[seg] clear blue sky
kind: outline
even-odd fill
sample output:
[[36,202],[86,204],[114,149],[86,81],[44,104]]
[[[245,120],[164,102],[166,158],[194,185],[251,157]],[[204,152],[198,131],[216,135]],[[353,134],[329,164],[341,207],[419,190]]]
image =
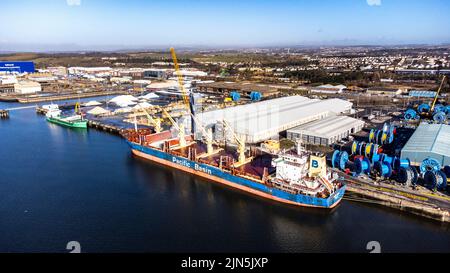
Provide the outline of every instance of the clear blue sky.
[[[441,43],[450,43],[450,1],[444,0],[261,0],[222,1],[205,0],[145,0],[0,0],[1,17],[0,34],[0,44],[62,44],[97,45],[149,46],[158,45],[197,45],[216,46],[225,45],[261,45],[364,44]],[[369,6],[368,2],[376,3]]]

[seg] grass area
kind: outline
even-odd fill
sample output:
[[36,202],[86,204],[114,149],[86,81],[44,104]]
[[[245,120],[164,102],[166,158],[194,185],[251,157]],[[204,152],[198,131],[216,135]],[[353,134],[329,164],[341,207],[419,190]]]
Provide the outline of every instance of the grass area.
[[24,61],[35,60],[39,55],[40,54],[32,53],[18,53],[16,54],[0,54],[0,60],[5,61]]
[[286,149],[286,150],[296,146],[296,143],[293,141],[289,139],[284,138],[280,140],[280,148],[281,150]]

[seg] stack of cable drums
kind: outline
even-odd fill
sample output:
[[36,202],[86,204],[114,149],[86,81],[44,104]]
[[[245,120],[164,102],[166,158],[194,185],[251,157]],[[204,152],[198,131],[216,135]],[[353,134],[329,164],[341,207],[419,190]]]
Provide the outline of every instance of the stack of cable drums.
[[391,165],[385,162],[380,161],[376,161],[374,165],[374,169],[380,177],[387,178],[389,178],[392,174],[392,170]]
[[250,94],[250,99],[253,101],[257,101],[261,100],[262,96],[260,92],[254,91],[253,90]]
[[345,170],[347,162],[348,162],[349,158],[348,152],[344,151],[335,150],[333,154],[331,162],[332,162],[332,166],[333,168],[337,168],[343,170]]
[[428,171],[434,171],[436,172],[440,170],[441,169],[441,165],[436,159],[429,157],[423,160],[420,166],[420,170],[421,174],[423,174]]
[[234,91],[230,92],[230,98],[234,101],[239,101],[240,99],[240,95],[237,91]]
[[418,174],[415,168],[411,167],[399,167],[401,168],[397,171],[396,180],[398,182],[404,184],[407,186],[416,185],[417,183],[418,178]]
[[425,103],[424,103],[418,106],[418,112],[422,114],[423,113],[427,113],[429,112],[431,108],[429,104]]
[[445,123],[445,122],[447,119],[447,114],[444,112],[438,112],[433,115],[433,119],[436,123],[441,124]]
[[355,158],[354,163],[355,169],[354,167],[355,175],[368,174],[369,174],[371,169],[371,165],[370,161],[367,157],[359,156]]
[[423,176],[424,184],[427,187],[432,190],[445,190],[447,187],[447,176],[446,172],[450,171],[444,167],[443,172],[441,169],[441,164],[435,158],[428,157],[422,161],[420,167],[420,171]]
[[443,170],[447,177],[448,178],[450,178],[450,165],[449,167],[448,165],[444,167]]
[[354,141],[352,145],[351,151],[353,155],[363,155],[370,158],[374,155],[372,154],[376,154],[378,153],[379,145],[374,143],[369,143]]
[[436,172],[434,171],[426,171],[424,175],[424,182],[425,186],[432,190],[439,190],[441,191],[446,189],[447,187],[447,178],[446,174],[442,171],[440,170]]
[[418,119],[419,117],[419,116],[415,110],[413,109],[410,109],[406,110],[406,111],[404,115],[404,119],[408,121]]

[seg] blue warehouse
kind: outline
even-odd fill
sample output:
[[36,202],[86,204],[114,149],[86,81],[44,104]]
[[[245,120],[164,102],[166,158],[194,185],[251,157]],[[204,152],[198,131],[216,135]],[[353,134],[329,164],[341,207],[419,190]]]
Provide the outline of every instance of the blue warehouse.
[[19,73],[34,73],[35,71],[35,67],[33,62],[26,61],[10,62],[4,61],[0,61],[0,72]]

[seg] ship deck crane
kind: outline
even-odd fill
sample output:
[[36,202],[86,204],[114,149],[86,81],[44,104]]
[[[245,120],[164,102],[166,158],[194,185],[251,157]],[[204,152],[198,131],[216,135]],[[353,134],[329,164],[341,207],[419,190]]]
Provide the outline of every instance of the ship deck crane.
[[143,112],[144,112],[147,117],[148,121],[148,125],[153,127],[156,133],[160,133],[162,131],[161,122],[161,121],[162,120],[153,118],[147,110],[138,104],[138,105]]
[[214,150],[213,145],[214,142],[212,130],[211,128],[205,129],[204,127],[196,116],[191,113],[191,116],[196,124],[198,125],[202,132],[205,139],[206,145],[207,143],[207,152],[198,156],[198,158],[206,157],[217,153],[221,151],[222,149],[219,148],[219,149]]
[[225,128],[231,131],[233,135],[233,137],[238,145],[238,163],[237,161],[234,165],[234,167],[239,167],[251,161],[252,159],[252,157],[250,157],[246,158],[245,153],[246,148],[245,141],[244,141],[237,135],[233,129],[225,119],[221,121],[222,122]]
[[165,109],[162,109],[162,113],[167,116],[167,117],[171,123],[175,128],[178,132],[179,146],[178,148],[182,148],[188,146],[185,136],[185,129],[183,124],[178,124],[172,117]]

